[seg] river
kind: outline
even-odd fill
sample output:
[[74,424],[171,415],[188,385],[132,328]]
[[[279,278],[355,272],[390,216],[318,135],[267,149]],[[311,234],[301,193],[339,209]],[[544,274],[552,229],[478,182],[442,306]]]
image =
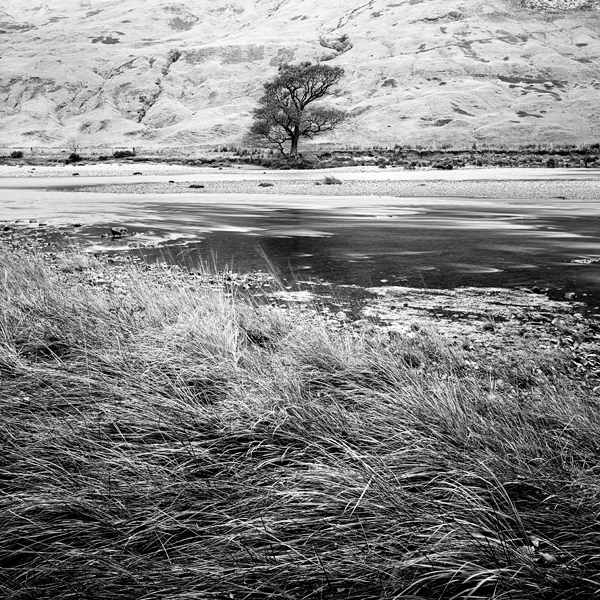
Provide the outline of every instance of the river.
[[[406,285],[416,287],[500,286],[549,288],[556,297],[569,293],[588,304],[592,310],[600,304],[600,259],[600,199],[546,199],[362,196],[285,196],[269,194],[117,194],[102,192],[102,184],[179,181],[189,182],[266,179],[263,171],[224,172],[214,171],[137,177],[25,177],[0,179],[0,220],[10,221],[35,219],[59,226],[90,251],[132,252],[146,257],[182,263],[192,269],[202,261],[243,271],[270,267],[288,279],[320,278],[335,284],[364,286],[383,285]],[[600,170],[532,169],[491,169],[467,171],[410,171],[355,173],[338,172],[335,176],[366,180],[379,179],[457,180],[492,179],[583,180],[600,181]],[[324,173],[311,171],[267,173],[270,180],[321,179]],[[99,236],[111,225],[123,225],[140,234],[132,238],[104,239]],[[97,186],[93,191],[69,191],[66,187]],[[129,244],[147,247],[127,250]],[[73,229],[76,222],[84,226]]]

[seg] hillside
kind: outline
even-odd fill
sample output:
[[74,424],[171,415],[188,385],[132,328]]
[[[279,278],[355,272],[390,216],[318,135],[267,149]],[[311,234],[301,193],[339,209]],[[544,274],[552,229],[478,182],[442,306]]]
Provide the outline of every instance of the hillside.
[[145,0],[81,0],[75,5],[65,0],[4,0],[0,12],[0,146],[64,146],[74,139],[82,145],[168,146],[240,142],[263,84],[284,61],[320,60],[346,68],[346,76],[330,101],[350,112],[351,118],[326,140],[349,144],[425,144],[467,146],[472,144],[585,143],[600,141],[600,0],[567,0],[348,0],[343,3],[326,3],[319,0]]

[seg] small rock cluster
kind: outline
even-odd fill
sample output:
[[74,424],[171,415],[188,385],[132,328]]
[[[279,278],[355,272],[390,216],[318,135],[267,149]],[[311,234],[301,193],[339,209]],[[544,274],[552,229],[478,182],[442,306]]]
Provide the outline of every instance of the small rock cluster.
[[600,8],[600,2],[597,0],[523,0],[522,5],[530,10],[534,10],[546,12],[559,12],[571,10],[576,10]]
[[373,328],[372,320],[391,335],[414,336],[423,331],[433,332],[459,345],[466,354],[472,353],[475,358],[473,365],[502,363],[507,353],[518,354],[521,350],[525,356],[534,347],[536,352],[552,354],[559,348],[570,364],[569,375],[579,379],[600,395],[600,320],[596,317],[585,317],[582,313],[585,305],[575,302],[562,302],[551,300],[543,294],[532,291],[489,288],[464,288],[453,290],[426,290],[401,287],[371,288],[380,298],[369,303],[363,311],[366,320],[354,324]]

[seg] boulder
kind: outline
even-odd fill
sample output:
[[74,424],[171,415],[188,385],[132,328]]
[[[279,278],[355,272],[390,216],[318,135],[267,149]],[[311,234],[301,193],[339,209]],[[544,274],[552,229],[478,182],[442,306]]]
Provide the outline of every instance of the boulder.
[[121,227],[112,227],[110,228],[112,236],[115,237],[121,237],[126,236],[130,233],[126,227],[119,226]]

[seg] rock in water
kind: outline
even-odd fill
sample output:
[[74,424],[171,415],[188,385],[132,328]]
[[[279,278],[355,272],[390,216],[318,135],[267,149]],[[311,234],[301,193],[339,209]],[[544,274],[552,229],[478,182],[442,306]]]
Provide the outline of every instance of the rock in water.
[[110,229],[113,237],[120,237],[125,236],[129,234],[128,229],[125,227],[111,227]]

